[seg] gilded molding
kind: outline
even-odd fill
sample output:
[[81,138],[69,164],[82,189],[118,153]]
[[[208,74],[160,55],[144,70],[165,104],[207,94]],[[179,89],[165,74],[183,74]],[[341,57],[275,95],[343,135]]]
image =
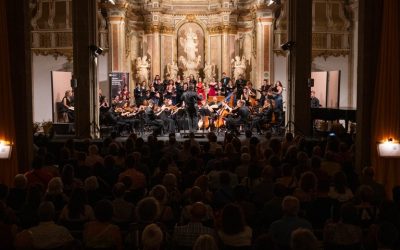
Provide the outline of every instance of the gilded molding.
[[186,20],[189,22],[194,22],[196,19],[196,15],[192,14],[188,14],[190,15],[186,15]]
[[64,56],[66,57],[68,61],[72,61],[73,55],[73,51],[72,47],[70,48],[57,48],[53,49],[49,48],[32,48],[32,52],[36,55],[42,55],[44,56],[51,55],[56,59],[60,56]]

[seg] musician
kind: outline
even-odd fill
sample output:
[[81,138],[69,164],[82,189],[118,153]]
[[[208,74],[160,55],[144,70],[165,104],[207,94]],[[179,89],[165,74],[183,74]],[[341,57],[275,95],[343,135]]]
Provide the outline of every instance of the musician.
[[60,110],[61,113],[66,113],[68,117],[68,122],[73,122],[74,120],[74,107],[71,102],[72,92],[71,90],[67,90],[66,92],[65,90],[65,94],[61,102],[62,104]]
[[282,96],[283,88],[282,83],[280,81],[276,81],[275,85],[272,89],[272,91],[274,98],[276,106],[276,110],[277,109],[281,111],[283,110],[283,100]]
[[153,86],[154,86],[159,83],[161,82],[160,76],[158,75],[156,75],[153,81]]
[[245,125],[247,123],[250,112],[248,108],[243,100],[239,100],[237,101],[237,105],[233,110],[232,108],[231,113],[235,113],[237,117],[228,117],[226,120],[226,127],[233,132],[238,135],[240,134],[237,128],[239,125],[243,124]]
[[256,106],[256,92],[254,88],[253,89],[252,84],[249,80],[244,88],[243,96],[243,100],[247,101],[246,102],[246,105],[251,106]]
[[129,92],[127,84],[124,84],[123,88],[119,93],[121,99],[129,101],[130,99],[130,90]]
[[319,99],[316,97],[315,96],[315,92],[313,89],[311,92],[311,108],[317,108],[321,107]]
[[217,90],[218,84],[215,79],[214,76],[211,81],[208,83],[209,87],[208,96],[216,96],[217,94]]
[[264,79],[260,89],[259,91],[261,96],[260,95],[259,101],[259,105],[261,106],[263,105],[266,98],[267,98],[268,92],[271,87],[271,83],[270,85],[268,79]]
[[216,87],[217,95],[220,96],[226,96],[226,87],[223,86],[222,82],[218,82],[218,85]]
[[183,93],[181,99],[184,103],[186,108],[185,109],[189,122],[189,130],[190,132],[194,132],[196,130],[198,121],[197,120],[197,110],[198,112],[197,103],[199,101],[201,101],[201,97],[194,91],[194,86],[190,85],[187,92]]
[[188,83],[189,85],[193,85],[194,87],[195,90],[196,88],[197,81],[195,79],[193,74],[190,74],[189,76]]
[[[205,87],[202,81],[202,78],[198,78],[198,81],[196,85],[197,90],[197,94],[204,100],[206,100]],[[199,100],[198,104],[201,105],[201,103]]]
[[156,134],[161,134],[163,129],[163,122],[161,119],[157,118],[155,114],[155,110],[157,110],[158,105],[155,105],[153,101],[151,99],[148,103],[148,106],[145,108],[144,115],[145,113],[144,117],[145,123],[154,127],[153,133]]
[[225,72],[222,73],[222,78],[220,82],[222,83],[222,87],[226,88],[226,87],[231,79],[227,76]]
[[183,86],[180,79],[178,79],[175,83],[175,95],[176,93],[175,103],[172,104],[174,105],[181,104],[181,97],[184,91]]
[[175,122],[171,117],[171,115],[173,111],[175,108],[172,104],[172,100],[170,99],[164,99],[164,102],[160,109],[160,110],[156,115],[157,117],[163,121],[163,125],[164,131],[168,131],[168,133],[175,133]]
[[238,78],[235,83],[237,91],[237,99],[241,99],[243,94],[243,90],[245,86],[246,82],[246,81],[247,80],[243,79],[243,75],[240,74],[239,76],[239,80]]
[[269,99],[265,99],[264,102],[263,106],[261,107],[259,111],[253,119],[252,121],[251,128],[250,130],[252,130],[255,126],[257,130],[257,132],[260,136],[261,132],[261,126],[266,123],[268,123],[272,121],[273,109],[273,100]]
[[142,83],[137,85],[134,90],[134,96],[136,105],[139,106],[141,105],[146,94],[146,83],[144,80]]

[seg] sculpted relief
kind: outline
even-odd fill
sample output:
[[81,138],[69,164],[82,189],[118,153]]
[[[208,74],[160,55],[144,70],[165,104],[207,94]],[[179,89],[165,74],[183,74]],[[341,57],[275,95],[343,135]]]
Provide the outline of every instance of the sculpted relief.
[[181,69],[185,78],[192,74],[197,78],[199,74],[199,69],[203,67],[204,43],[204,32],[198,24],[192,23],[187,23],[182,25],[178,32],[178,57],[179,69]]

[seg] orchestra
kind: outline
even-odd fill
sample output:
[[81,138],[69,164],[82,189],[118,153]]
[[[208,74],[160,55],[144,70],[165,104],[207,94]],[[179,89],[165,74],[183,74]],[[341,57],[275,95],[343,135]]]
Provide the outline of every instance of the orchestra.
[[207,82],[200,78],[196,80],[192,74],[185,79],[172,79],[168,75],[164,81],[157,75],[149,84],[144,81],[138,84],[134,89],[132,98],[127,86],[123,86],[118,95],[114,96],[110,105],[105,97],[101,98],[100,124],[115,126],[118,133],[140,131],[146,128],[158,135],[178,132],[184,130],[191,132],[201,131],[227,131],[238,134],[240,129],[256,129],[258,134],[262,134],[262,128],[268,128],[275,124],[282,123],[282,92],[283,88],[280,80],[273,86],[269,84],[268,80],[264,80],[260,89],[253,88],[253,83],[240,75],[238,79],[231,79],[224,71],[222,79],[218,82],[214,77]]

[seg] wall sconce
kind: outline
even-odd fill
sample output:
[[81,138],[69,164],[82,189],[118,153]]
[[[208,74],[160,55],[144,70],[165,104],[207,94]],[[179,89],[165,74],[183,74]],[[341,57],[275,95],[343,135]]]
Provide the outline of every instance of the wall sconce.
[[0,142],[0,159],[9,159],[11,158],[12,146],[12,145],[5,143],[7,142],[1,141]]
[[385,157],[396,158],[400,157],[400,144],[399,142],[395,142],[392,138],[389,138],[387,141],[378,143],[378,153],[380,157]]

